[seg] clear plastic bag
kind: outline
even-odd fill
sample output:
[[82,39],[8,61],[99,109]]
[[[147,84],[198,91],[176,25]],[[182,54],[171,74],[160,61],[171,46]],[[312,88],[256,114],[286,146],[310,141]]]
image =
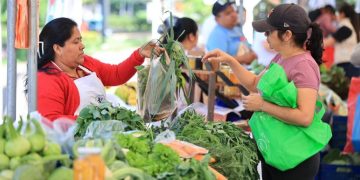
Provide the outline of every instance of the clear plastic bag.
[[59,118],[52,122],[44,117],[43,117],[37,112],[32,112],[31,114],[30,112],[30,117],[35,119],[39,121],[41,124],[46,134],[48,140],[56,143],[60,145],[62,149],[62,152],[68,154],[72,154],[72,148],[75,142],[74,136],[75,128],[75,121],[72,120],[67,118]]
[[[159,57],[152,59],[149,66],[145,68],[138,72],[139,101],[138,104],[139,104],[138,109],[140,114],[146,121],[161,120],[168,118],[175,111],[176,107],[176,83],[177,81],[175,73],[170,73],[175,71],[175,65],[174,61],[170,61],[169,57],[166,52]],[[168,64],[164,65],[159,61],[164,55],[166,60]],[[144,84],[142,84],[146,82],[146,86],[144,88]]]
[[90,123],[86,130],[86,132],[83,138],[85,139],[90,138],[98,138],[109,139],[115,134],[117,134],[125,131],[125,129],[128,125],[120,121],[116,120],[107,120],[105,121],[94,121]]
[[176,136],[174,132],[168,129],[166,130],[161,133],[157,135],[154,141],[156,142],[154,143],[166,143],[176,140]]

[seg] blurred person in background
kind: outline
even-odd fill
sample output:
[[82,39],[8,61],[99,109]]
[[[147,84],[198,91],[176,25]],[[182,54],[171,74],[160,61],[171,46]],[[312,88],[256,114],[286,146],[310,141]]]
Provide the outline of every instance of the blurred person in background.
[[[198,26],[196,22],[192,19],[187,17],[177,18],[179,17],[173,17],[173,23],[174,39],[179,41],[183,46],[184,49],[187,55],[188,54],[190,50],[191,51],[196,49],[199,37],[198,30]],[[163,34],[166,30],[170,35],[170,27],[169,18],[167,18],[164,22],[164,24],[158,27],[158,33]],[[166,35],[163,40],[165,44],[167,40]]]
[[212,10],[212,14],[215,16],[215,20],[217,24],[209,36],[207,41],[206,48],[209,51],[216,49],[220,49],[226,52],[236,58],[239,63],[246,64],[250,64],[253,60],[257,58],[256,54],[249,48],[245,53],[243,47],[245,47],[240,45],[245,42],[244,36],[241,30],[238,25],[239,21],[238,17],[238,13],[234,4],[236,2],[229,0],[219,0],[214,3]]
[[360,74],[360,43],[358,43],[354,49],[354,50],[351,56],[350,61],[352,64],[353,65],[357,68],[358,72],[357,75],[359,78]]
[[[269,44],[266,39],[268,38],[264,35],[265,34],[260,32],[254,31],[253,48],[253,49],[257,55],[257,59],[259,64],[261,64],[265,66],[269,65],[270,61],[275,57],[276,53],[273,49],[270,48]],[[276,0],[262,0],[254,7],[253,12],[253,19],[255,20],[259,20],[267,18],[267,17],[272,10],[272,9],[276,7],[276,5],[280,4],[280,1]]]
[[334,46],[335,53],[334,54],[334,61],[336,65],[344,69],[346,76],[349,77],[358,76],[358,69],[350,63],[350,57],[353,52],[356,45],[359,41],[359,24],[354,8],[350,5],[345,3],[339,8],[338,21],[338,30],[330,36],[324,39],[324,46],[326,47],[330,46]]
[[320,9],[321,13],[319,17],[316,18],[315,22],[319,24],[320,27],[323,32],[323,36],[324,38],[331,34],[335,32],[337,28],[335,24],[336,22],[335,8],[334,7],[330,5],[327,5]]

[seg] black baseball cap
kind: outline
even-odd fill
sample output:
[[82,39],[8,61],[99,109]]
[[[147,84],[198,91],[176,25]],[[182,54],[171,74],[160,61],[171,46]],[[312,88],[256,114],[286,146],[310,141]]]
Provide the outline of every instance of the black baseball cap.
[[304,9],[300,6],[292,3],[293,4],[282,4],[275,7],[269,14],[267,19],[261,20],[256,21],[252,22],[252,25],[255,30],[256,31],[260,32],[264,32],[272,30],[290,30],[295,33],[306,33],[308,29],[311,22],[307,14]]
[[235,3],[235,1],[233,0],[217,0],[214,4],[212,9],[212,13],[215,17],[216,16],[221,12],[224,10],[229,6]]

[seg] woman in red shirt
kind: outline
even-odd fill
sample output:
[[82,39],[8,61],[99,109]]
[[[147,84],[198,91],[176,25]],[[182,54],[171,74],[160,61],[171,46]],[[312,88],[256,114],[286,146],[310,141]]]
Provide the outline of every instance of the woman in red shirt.
[[136,72],[135,66],[141,65],[144,61],[144,57],[150,57],[151,52],[154,48],[157,55],[164,50],[151,42],[133,52],[126,60],[116,65],[107,64],[84,54],[84,46],[81,35],[76,23],[72,20],[67,18],[58,18],[51,21],[45,25],[40,34],[39,39],[40,44],[38,56],[38,88],[38,111],[45,117],[53,121],[58,118],[63,117],[75,120],[81,109],[88,105],[103,102],[106,98],[104,86],[113,86],[122,84],[129,80]]

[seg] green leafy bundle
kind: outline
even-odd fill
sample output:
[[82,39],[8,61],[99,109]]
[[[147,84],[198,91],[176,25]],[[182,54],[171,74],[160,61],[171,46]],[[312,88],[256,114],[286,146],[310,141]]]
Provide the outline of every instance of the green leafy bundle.
[[321,82],[328,86],[331,89],[339,95],[342,99],[342,100],[346,100],[348,95],[350,80],[350,79],[345,76],[345,72],[343,68],[336,66],[332,66],[330,70],[324,70],[324,68],[322,68],[321,75]]
[[145,172],[155,177],[160,174],[165,173],[174,172],[176,167],[180,164],[181,160],[178,154],[170,148],[164,145],[159,143],[153,145],[150,140],[144,136],[139,137],[135,137],[131,134],[126,135],[124,134],[119,134],[116,138],[118,143],[121,147],[130,150],[126,152],[126,159],[131,166],[141,169]]
[[121,107],[113,107],[110,102],[105,102],[98,105],[89,105],[84,108],[80,111],[79,115],[76,121],[77,125],[77,129],[75,131],[75,136],[78,137],[82,137],[85,135],[87,128],[91,122],[96,121],[114,120],[118,120],[126,124],[127,126],[124,131],[135,130],[146,130],[143,119],[134,111],[129,110]]
[[[162,36],[158,41],[160,46],[164,48],[166,52],[161,55],[158,63],[154,60],[158,57],[153,53],[151,58],[152,60],[150,66],[146,67],[143,66],[137,67],[138,72],[139,102],[140,113],[144,118],[146,120],[159,120],[167,118],[173,112],[176,107],[176,96],[179,92],[181,88],[185,94],[185,98],[188,104],[190,103],[189,98],[189,91],[185,85],[186,81],[182,73],[183,69],[187,69],[189,76],[194,77],[188,61],[188,59],[181,43],[174,38],[172,15],[170,12],[170,31],[166,30]],[[161,42],[164,37],[166,41]],[[192,81],[192,78],[189,80]]]
[[170,128],[177,133],[179,139],[190,142],[208,149],[210,153],[217,161],[211,166],[230,179],[258,179],[257,166],[259,161],[257,153],[257,147],[255,141],[248,136],[245,132],[231,123],[226,122],[222,123],[210,122],[204,123],[205,119],[203,116],[196,114],[194,110],[188,110],[178,120],[178,122]]

